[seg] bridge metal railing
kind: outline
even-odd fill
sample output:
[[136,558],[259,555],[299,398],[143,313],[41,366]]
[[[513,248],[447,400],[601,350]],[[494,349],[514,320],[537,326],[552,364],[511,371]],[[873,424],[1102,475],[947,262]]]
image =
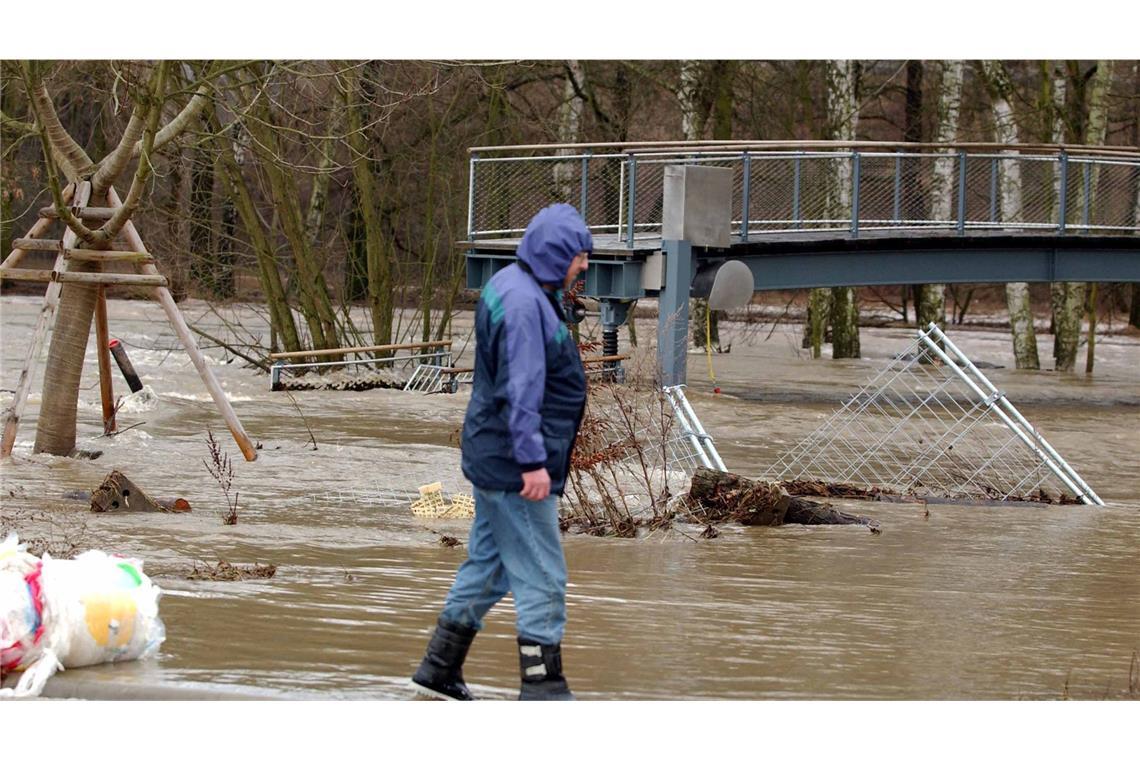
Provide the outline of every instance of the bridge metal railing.
[[1140,149],[982,144],[808,143],[661,143],[475,148],[470,155],[468,239],[521,237],[528,220],[545,205],[560,201],[574,203],[595,235],[612,236],[632,248],[639,238],[660,237],[664,166],[695,162],[734,170],[733,233],[743,243],[756,236],[828,231],[854,237],[873,230],[932,230],[961,235],[986,231],[1126,235],[1140,234]]

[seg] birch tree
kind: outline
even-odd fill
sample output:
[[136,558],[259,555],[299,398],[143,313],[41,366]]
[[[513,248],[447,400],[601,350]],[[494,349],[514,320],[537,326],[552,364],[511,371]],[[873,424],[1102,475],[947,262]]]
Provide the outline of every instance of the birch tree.
[[[685,141],[699,140],[703,138],[709,114],[708,82],[705,81],[707,65],[703,62],[694,60],[683,60],[680,66],[680,84],[677,94],[681,112],[681,131]],[[690,311],[693,345],[698,348],[704,348],[706,344],[719,351],[719,342],[714,336],[714,314],[709,313],[707,299],[691,299]]]
[[[831,121],[831,139],[842,141],[855,141],[859,109],[857,95],[860,69],[858,62],[853,60],[828,61],[827,70],[827,93],[828,111]],[[832,328],[833,358],[858,358],[860,354],[857,293],[854,287],[837,287],[831,289],[830,323]],[[852,195],[853,165],[850,161],[840,160],[835,162],[836,172],[831,219],[850,218],[852,213]],[[813,342],[816,333],[813,328]]]
[[[1073,370],[1076,360],[1085,301],[1085,283],[1056,282],[1050,285],[1054,347],[1053,352],[1056,371],[1069,372]],[[1055,144],[1066,143],[1066,102],[1068,78],[1063,62],[1057,61],[1042,78],[1046,91],[1042,108],[1049,116],[1050,125],[1048,139]],[[1064,191],[1059,164],[1054,171],[1054,191],[1053,222],[1060,224],[1060,199]]]
[[[1140,62],[1134,62],[1132,75],[1134,87],[1133,92],[1132,125],[1132,145],[1140,147]],[[1140,329],[1140,283],[1131,283],[1131,304],[1129,316],[1129,325]],[[1132,222],[1133,226],[1140,226],[1140,169],[1136,172],[1136,180],[1135,201],[1133,205]]]
[[[960,60],[945,60],[938,63],[936,142],[953,143],[957,138],[961,107],[964,72],[964,63]],[[942,151],[933,161],[931,195],[931,220],[950,223],[954,218],[953,185],[957,162],[952,150]],[[945,284],[920,285],[916,300],[916,321],[920,328],[934,321],[941,327],[945,328]]]
[[[1093,79],[1089,105],[1088,128],[1086,134],[1086,144],[1099,146],[1104,144],[1108,125],[1108,96],[1111,86],[1113,74],[1113,60],[1099,60]],[[1086,362],[1085,373],[1092,373],[1095,361],[1096,330],[1097,324],[1097,283],[1090,283],[1086,289],[1086,313],[1088,321],[1088,329]],[[1089,188],[1089,198],[1081,200],[1095,210],[1100,168],[1097,164],[1091,164],[1085,169],[1090,173]]]
[[[1012,335],[1015,364],[1018,369],[1040,369],[1028,282],[1006,284],[1006,298]],[[1014,87],[1005,66],[999,61],[984,61],[979,64],[989,93],[996,142],[1016,146],[1019,142],[1016,120],[1011,103]],[[1004,151],[1011,158],[998,160],[998,179],[1000,199],[1000,218],[1005,224],[1022,222],[1022,199],[1020,166],[1017,151]]]
[[[568,144],[578,142],[585,103],[585,99],[581,94],[585,87],[585,72],[581,60],[567,60],[565,64],[566,74],[566,81],[563,88],[563,100],[559,108],[557,134],[558,143]],[[558,193],[562,200],[576,206],[581,202],[574,191],[579,187],[573,180],[580,161],[554,162],[554,178]],[[559,155],[569,156],[574,153],[573,149],[561,149]]]

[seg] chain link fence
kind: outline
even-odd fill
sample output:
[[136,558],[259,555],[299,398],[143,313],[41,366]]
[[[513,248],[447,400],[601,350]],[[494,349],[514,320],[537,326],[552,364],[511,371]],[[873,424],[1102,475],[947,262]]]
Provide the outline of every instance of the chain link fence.
[[754,235],[830,231],[854,235],[873,230],[917,229],[965,232],[980,231],[1134,234],[1140,230],[1140,157],[1122,151],[1097,155],[961,149],[938,151],[836,150],[764,150],[616,152],[562,150],[549,155],[531,148],[528,155],[474,155],[471,160],[468,238],[520,237],[533,214],[553,202],[567,202],[577,206],[595,235],[632,245],[639,239],[661,236],[664,166],[693,163],[733,169],[733,232],[742,240]]

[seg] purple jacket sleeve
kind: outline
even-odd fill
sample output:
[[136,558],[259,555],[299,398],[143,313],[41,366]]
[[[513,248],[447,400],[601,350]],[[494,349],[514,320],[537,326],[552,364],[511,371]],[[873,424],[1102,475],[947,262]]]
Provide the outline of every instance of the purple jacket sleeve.
[[545,467],[547,455],[542,434],[540,409],[543,401],[546,369],[546,354],[540,305],[533,301],[506,311],[503,333],[505,344],[499,351],[500,373],[505,373],[507,380],[507,395],[509,406],[509,426],[514,457],[524,472]]

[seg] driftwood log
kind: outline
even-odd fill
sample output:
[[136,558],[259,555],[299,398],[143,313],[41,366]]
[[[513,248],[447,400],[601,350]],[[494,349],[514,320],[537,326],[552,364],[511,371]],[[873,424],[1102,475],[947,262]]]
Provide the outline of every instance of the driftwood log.
[[710,523],[732,521],[751,526],[776,526],[784,524],[818,525],[825,524],[864,524],[874,533],[880,533],[878,521],[843,512],[827,505],[789,494],[779,483],[749,479],[730,473],[698,468],[693,477],[689,493],[694,513]]
[[120,471],[114,469],[90,495],[91,512],[179,512],[190,511],[189,503],[184,499],[165,499],[159,502],[149,496]]

